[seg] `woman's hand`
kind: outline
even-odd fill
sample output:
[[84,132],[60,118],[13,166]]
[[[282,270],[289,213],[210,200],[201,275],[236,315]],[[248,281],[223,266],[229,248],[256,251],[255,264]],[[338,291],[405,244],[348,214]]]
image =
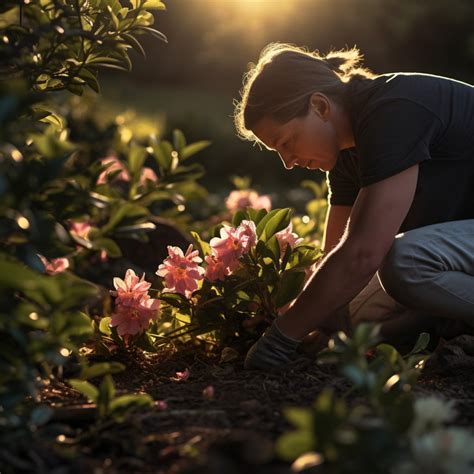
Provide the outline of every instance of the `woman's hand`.
[[260,325],[264,325],[265,327],[271,324],[273,320],[273,318],[263,312],[258,312],[254,317],[247,319],[242,322],[242,326],[246,329],[253,329],[259,326]]

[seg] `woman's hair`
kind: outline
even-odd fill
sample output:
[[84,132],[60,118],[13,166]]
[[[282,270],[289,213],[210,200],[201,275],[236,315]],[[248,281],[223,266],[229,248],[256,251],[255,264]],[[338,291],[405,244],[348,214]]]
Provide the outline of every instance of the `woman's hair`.
[[265,117],[270,117],[283,124],[296,117],[304,116],[307,112],[311,95],[316,92],[321,92],[337,102],[344,105],[349,84],[355,80],[366,80],[374,77],[373,73],[360,65],[363,57],[357,48],[329,52],[326,56],[291,44],[279,43],[271,43],[262,50],[257,64],[244,74],[243,87],[240,92],[241,100],[235,100],[234,123],[239,138],[257,142],[261,142],[252,131],[259,120]]

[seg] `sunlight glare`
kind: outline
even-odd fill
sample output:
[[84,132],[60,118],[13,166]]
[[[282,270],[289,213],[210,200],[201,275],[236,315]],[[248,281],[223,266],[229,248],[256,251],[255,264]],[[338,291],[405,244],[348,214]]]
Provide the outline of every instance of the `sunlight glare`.
[[219,8],[222,10],[230,10],[241,17],[251,17],[255,18],[274,17],[276,11],[280,15],[287,15],[295,6],[296,0],[284,0],[286,1],[278,0],[219,0]]

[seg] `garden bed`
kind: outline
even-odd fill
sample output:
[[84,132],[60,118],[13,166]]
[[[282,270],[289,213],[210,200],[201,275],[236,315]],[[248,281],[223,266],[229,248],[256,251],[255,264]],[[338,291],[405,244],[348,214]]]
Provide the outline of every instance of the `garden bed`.
[[[117,354],[113,359],[126,365],[126,370],[114,376],[118,392],[126,393],[145,391],[155,399],[155,409],[134,414],[121,424],[103,425],[99,432],[86,438],[76,446],[76,461],[68,463],[61,461],[67,472],[87,472],[93,468],[102,468],[100,472],[213,473],[290,473],[290,464],[278,461],[274,453],[274,440],[291,426],[281,415],[282,408],[290,405],[309,406],[324,387],[332,386],[340,395],[350,387],[349,381],[337,375],[335,366],[321,366],[308,359],[301,359],[286,367],[265,372],[243,370],[241,357],[230,362],[220,363],[218,355],[204,353],[192,348],[183,347],[179,350],[167,348],[156,354],[145,355],[141,352]],[[440,345],[414,388],[415,395],[437,395],[455,401],[458,414],[454,424],[468,427],[474,425],[474,382],[471,376],[473,366],[469,350],[472,339],[463,336],[445,345]],[[55,421],[69,424],[72,428],[71,435],[78,436],[93,420],[93,410],[77,392],[59,381],[42,390],[41,399],[55,408]],[[177,374],[189,369],[189,378],[180,380]],[[361,401],[354,394],[349,402]],[[206,388],[212,386],[213,395]]]

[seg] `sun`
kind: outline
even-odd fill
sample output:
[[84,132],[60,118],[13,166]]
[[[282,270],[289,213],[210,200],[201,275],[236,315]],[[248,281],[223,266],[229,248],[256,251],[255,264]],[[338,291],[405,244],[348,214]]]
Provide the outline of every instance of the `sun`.
[[229,8],[235,11],[242,16],[260,16],[273,15],[277,10],[279,14],[286,13],[293,9],[296,0],[219,0],[219,4],[221,9]]
[[216,7],[221,11],[235,16],[234,20],[245,19],[255,19],[274,18],[276,13],[278,17],[285,16],[292,12],[296,5],[296,0],[211,0],[211,4]]

